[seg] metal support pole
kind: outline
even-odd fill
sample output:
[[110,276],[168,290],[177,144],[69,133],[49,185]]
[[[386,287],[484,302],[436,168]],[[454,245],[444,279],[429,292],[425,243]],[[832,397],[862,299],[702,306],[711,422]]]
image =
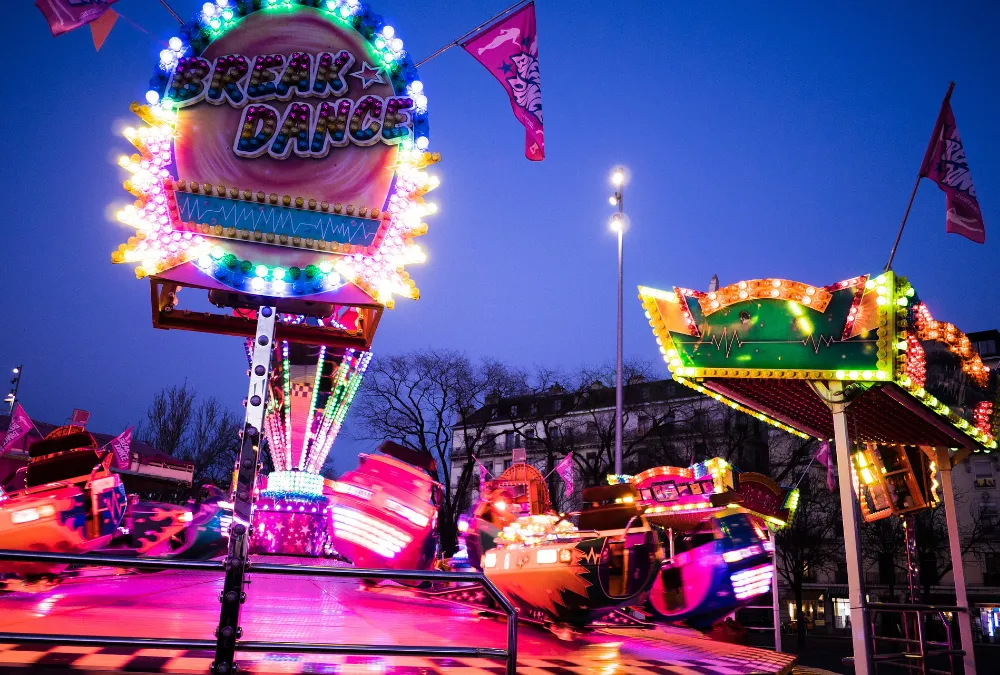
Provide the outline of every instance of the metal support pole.
[[[623,182],[619,180],[614,197],[617,203],[617,207],[618,267],[617,329],[616,370],[616,416],[615,439],[615,475],[621,475],[623,471],[623,385],[622,380],[623,372],[623,237],[625,225],[623,207]],[[616,176],[620,176],[621,169],[617,169]]]
[[773,529],[768,528],[770,539],[773,545],[772,558],[772,581],[771,585],[772,601],[773,630],[774,636],[774,650],[779,653],[782,651],[781,636],[780,605],[778,585],[778,560],[776,542],[776,533]]
[[919,565],[916,546],[916,524],[913,515],[905,515],[903,519],[907,560],[908,602],[915,604],[920,603],[920,594]]
[[14,410],[17,403],[20,382],[23,371],[23,363],[13,369],[13,374],[12,383],[14,386],[11,391],[8,398],[9,402],[9,411],[11,416],[13,416]]
[[872,647],[862,572],[857,510],[853,488],[850,453],[850,442],[845,403],[836,403],[831,406],[833,415],[839,486],[849,587],[850,617],[854,656],[855,675],[867,675],[874,672],[871,659]]
[[256,336],[254,342],[245,420],[232,490],[234,509],[233,522],[230,528],[228,556],[225,561],[226,572],[223,590],[220,596],[221,608],[219,625],[216,631],[216,654],[210,670],[215,675],[231,675],[235,670],[236,641],[243,634],[239,623],[241,607],[246,597],[245,591],[253,497],[258,468],[261,433],[263,425],[271,366],[272,344],[275,331],[276,313],[274,307],[262,306],[258,311]]
[[960,533],[955,504],[954,488],[952,480],[952,467],[950,454],[947,448],[937,448],[937,462],[947,522],[952,569],[956,596],[956,605],[966,611],[956,612],[963,652],[964,675],[976,675],[976,668],[971,623],[970,609],[967,596],[965,574],[961,550]]

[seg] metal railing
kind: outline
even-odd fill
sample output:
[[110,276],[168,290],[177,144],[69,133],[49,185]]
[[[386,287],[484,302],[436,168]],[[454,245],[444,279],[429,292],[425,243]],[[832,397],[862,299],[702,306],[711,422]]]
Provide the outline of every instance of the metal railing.
[[[953,675],[958,672],[957,666],[966,652],[954,646],[950,622],[944,614],[966,612],[965,607],[896,603],[869,603],[867,607],[869,614],[869,629],[872,641],[872,661],[878,670],[879,665],[885,665],[927,675]],[[878,615],[899,615],[903,638],[877,634],[876,620]],[[939,616],[945,630],[945,641],[928,640],[926,620],[933,615]],[[947,659],[948,670],[932,667],[930,659]],[[853,664],[854,657],[844,658],[844,664]],[[880,645],[891,649],[879,650]]]
[[[476,647],[457,647],[394,645],[301,643],[236,640],[236,650],[246,652],[304,653],[374,656],[418,656],[436,658],[486,658],[506,661],[506,675],[516,675],[517,643],[517,611],[507,598],[481,573],[374,569],[312,565],[250,562],[247,573],[278,575],[306,575],[323,577],[404,581],[474,583],[480,585],[489,597],[500,606],[507,619],[507,649]],[[0,561],[118,567],[147,570],[172,570],[225,572],[225,561],[187,561],[151,558],[136,558],[101,555],[79,555],[9,550],[0,550]],[[85,646],[93,645],[155,649],[215,649],[217,640],[131,637],[0,632],[0,643],[13,643]]]

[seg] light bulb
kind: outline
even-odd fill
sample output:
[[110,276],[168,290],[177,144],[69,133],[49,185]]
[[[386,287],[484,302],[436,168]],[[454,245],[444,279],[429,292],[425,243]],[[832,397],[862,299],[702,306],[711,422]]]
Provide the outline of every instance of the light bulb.
[[612,175],[611,180],[615,186],[619,186],[623,184],[624,180],[624,172],[620,169],[616,169]]
[[616,196],[610,196],[609,199],[609,204],[613,206],[616,206],[618,202]]

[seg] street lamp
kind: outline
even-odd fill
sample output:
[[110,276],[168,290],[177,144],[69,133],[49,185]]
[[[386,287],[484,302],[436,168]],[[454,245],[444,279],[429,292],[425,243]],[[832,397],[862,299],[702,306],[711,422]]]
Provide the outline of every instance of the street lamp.
[[19,385],[23,369],[23,365],[18,366],[13,368],[13,376],[9,382],[14,385],[4,400],[4,402],[8,403],[10,408],[10,412],[12,415],[16,404]]
[[623,470],[622,466],[623,458],[622,448],[623,428],[622,354],[623,332],[623,236],[625,225],[623,206],[623,188],[625,181],[625,171],[623,167],[617,167],[611,175],[611,182],[615,189],[614,193],[609,199],[609,203],[613,206],[617,206],[617,212],[611,218],[611,228],[618,234],[618,290],[617,323],[616,380],[615,460],[614,465],[615,475],[621,475]]

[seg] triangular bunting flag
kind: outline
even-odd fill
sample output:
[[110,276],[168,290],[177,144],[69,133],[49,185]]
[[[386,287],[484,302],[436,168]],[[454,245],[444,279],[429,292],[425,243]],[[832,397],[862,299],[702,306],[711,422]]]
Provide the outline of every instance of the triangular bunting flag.
[[100,50],[112,29],[119,15],[112,9],[108,8],[105,13],[97,19],[90,23],[92,35],[96,51]]

